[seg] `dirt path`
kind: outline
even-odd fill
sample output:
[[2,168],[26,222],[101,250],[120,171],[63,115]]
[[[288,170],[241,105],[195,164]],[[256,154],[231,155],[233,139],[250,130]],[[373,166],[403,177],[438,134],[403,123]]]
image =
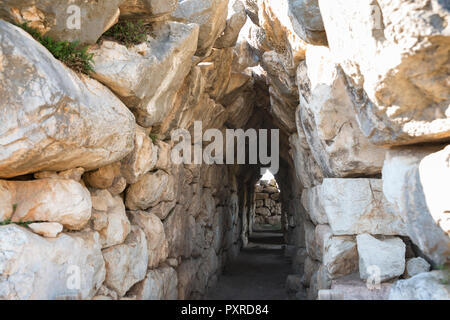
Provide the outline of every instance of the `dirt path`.
[[213,300],[286,300],[285,284],[287,276],[291,271],[291,265],[289,259],[284,256],[282,248],[283,239],[281,233],[277,233],[264,231],[255,233],[253,237],[249,239],[250,243],[249,247],[242,250],[238,258],[226,268],[224,273],[219,279],[217,286],[211,290],[207,298]]

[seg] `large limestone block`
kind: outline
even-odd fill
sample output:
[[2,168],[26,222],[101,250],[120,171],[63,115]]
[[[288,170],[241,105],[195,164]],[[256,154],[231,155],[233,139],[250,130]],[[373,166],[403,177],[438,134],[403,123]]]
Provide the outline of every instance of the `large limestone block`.
[[133,151],[121,161],[121,172],[128,184],[134,184],[145,174],[154,168],[158,159],[158,148],[153,143],[146,131],[142,127],[138,126],[137,127],[135,138],[135,147]]
[[289,137],[289,141],[291,149],[290,153],[294,163],[295,170],[296,176],[302,185],[306,188],[311,188],[321,183],[323,179],[323,174],[321,170],[313,156],[312,156],[310,148],[307,142],[306,137],[302,128],[297,126],[298,130],[298,134],[294,134]]
[[122,0],[122,2],[120,5],[120,17],[127,19],[140,19],[146,21],[159,20],[173,12],[177,8],[178,2],[177,0]]
[[374,288],[368,287],[366,281],[362,281],[357,274],[352,274],[332,281],[330,290],[320,290],[318,296],[318,300],[387,300],[393,283],[381,283],[378,288]]
[[174,177],[161,170],[158,171],[145,174],[139,181],[128,188],[126,194],[126,207],[131,210],[145,210],[156,205],[162,201],[169,202],[175,200],[175,184],[176,182]]
[[306,62],[300,64],[297,73],[297,80],[300,98],[300,105],[297,112],[313,155],[326,177],[368,176],[379,174],[385,157],[385,149],[373,145],[363,134],[359,128],[350,94],[346,91],[344,75],[338,69],[328,48],[308,45],[306,56]]
[[195,285],[195,276],[198,271],[200,265],[201,259],[189,259],[184,261],[177,267],[178,285],[178,299],[185,300],[189,299]]
[[145,278],[148,264],[148,258],[147,243],[145,233],[138,227],[132,224],[132,229],[125,242],[125,243],[108,248],[102,251],[106,266],[106,278],[105,283],[107,287],[117,292],[120,296],[124,296],[129,289],[136,283],[144,279]]
[[294,26],[289,16],[289,4],[290,0],[280,0],[276,1],[268,0],[262,0],[258,2],[259,11],[258,9],[259,23],[264,32],[266,40],[272,48],[281,53],[284,53],[288,59],[289,63],[284,66],[295,69],[296,66],[300,60],[304,59],[305,49],[306,43],[296,34]]
[[178,297],[178,290],[177,286],[178,284],[177,273],[173,268],[169,267],[162,267],[162,268],[151,270],[148,272],[146,277],[143,281],[136,284],[130,291],[130,295],[135,295],[137,300],[176,300]]
[[3,221],[11,218],[11,217],[14,212],[15,203],[14,199],[15,197],[14,193],[14,189],[11,189],[12,186],[7,182],[5,181],[1,181],[0,184],[0,221]]
[[171,109],[176,97],[176,93],[180,88],[191,67],[191,60],[196,49],[196,41],[198,34],[198,27],[194,24],[186,24],[175,22],[167,22],[154,29],[146,42],[129,48],[113,41],[104,41],[89,51],[94,54],[93,60],[95,64],[92,76],[107,86],[118,95],[125,104],[135,113],[138,123],[144,127],[160,124]]
[[214,48],[209,56],[201,62],[198,66],[202,72],[205,83],[205,92],[208,93],[211,98],[218,101],[223,97],[228,87],[231,76],[233,57],[233,48],[217,49]]
[[121,163],[117,162],[93,171],[88,172],[83,176],[83,180],[90,186],[96,188],[102,189],[106,189],[110,188],[113,184],[116,178],[120,176],[120,164]]
[[332,279],[358,271],[358,255],[356,243],[352,237],[346,236],[333,236],[324,244],[323,255],[323,263],[329,277]]
[[155,215],[150,212],[139,211],[135,212],[128,212],[132,223],[138,225],[144,232],[146,236],[147,241],[148,257],[148,267],[151,268],[157,267],[161,262],[165,261],[168,256],[168,244],[166,238],[163,224],[159,218]]
[[437,264],[444,264],[450,261],[450,232],[448,212],[450,206],[450,202],[447,191],[448,178],[450,174],[448,162],[449,146],[441,151],[442,147],[422,147],[392,149],[388,152],[383,169],[383,191],[387,200],[394,206],[406,223],[408,235],[424,254]]
[[22,181],[10,181],[0,180],[0,189],[7,190],[4,194],[9,194],[6,209],[13,208],[14,213],[10,219],[14,222],[38,221],[41,222],[59,222],[67,228],[73,230],[79,230],[86,225],[91,216],[92,204],[89,191],[79,183],[73,180],[59,179],[38,179],[40,180]]
[[382,282],[399,276],[403,274],[405,269],[405,255],[406,247],[403,241],[399,238],[389,238],[382,240],[377,239],[368,234],[361,234],[356,237],[359,260],[359,270],[361,279],[367,280],[369,277]]
[[366,233],[384,235],[406,235],[406,226],[395,209],[385,200],[382,190],[382,183],[381,179],[335,179],[325,178],[320,190],[321,195],[320,200],[328,218],[328,221],[335,235],[350,235]]
[[369,0],[318,0],[332,54],[348,76],[348,88],[353,97],[360,126],[365,135],[374,143],[384,145],[398,145],[437,140],[450,137],[450,122],[448,108],[450,97],[447,80],[448,76],[448,53],[450,49],[450,16],[448,2],[439,0],[421,1],[397,0],[380,0],[376,2]]
[[93,220],[93,226],[95,230],[99,232],[102,245],[102,248],[105,248],[120,244],[124,242],[131,230],[131,226],[126,214],[125,206],[121,197],[119,196],[113,196],[106,190],[97,190],[92,192]]
[[0,18],[17,23],[23,23],[28,21],[29,25],[37,29],[43,34],[57,40],[78,41],[84,44],[94,44],[100,37],[100,36],[116,23],[119,17],[119,5],[124,0],[102,0],[96,1],[74,0],[70,1],[66,0],[3,0],[0,9]]
[[0,299],[13,300],[11,299],[28,300],[69,299],[89,299],[93,297],[105,279],[105,264],[101,252],[101,248],[98,233],[90,232],[63,234],[54,239],[46,239],[35,234],[22,227],[15,225],[0,226]]
[[197,23],[200,27],[198,38],[198,47],[196,55],[201,56],[207,55],[214,43],[220,36],[225,29],[228,12],[228,0],[179,0],[178,8],[172,14],[172,18],[175,20],[187,23]]
[[63,227],[64,226],[59,223],[55,222],[42,222],[38,223],[32,223],[28,225],[28,228],[32,230],[35,233],[48,238],[53,238],[57,237],[57,235],[63,231]]
[[80,167],[90,170],[98,168],[114,162],[126,156],[133,148],[135,121],[131,111],[106,88],[94,80],[74,73],[57,60],[43,47],[22,30],[4,21],[0,21],[0,68],[2,72],[0,79],[0,124],[0,177],[12,177],[33,172],[47,170],[60,171]]
[[310,221],[306,220],[304,223],[304,229],[305,239],[306,249],[309,256],[313,259],[317,261],[322,261],[322,256],[321,247],[319,243],[316,238],[316,234],[315,231],[316,227]]
[[405,273],[407,277],[412,277],[420,273],[426,272],[430,271],[430,264],[424,259],[420,257],[415,257],[417,258],[412,258],[407,261],[406,266],[406,271]]
[[325,211],[320,200],[321,192],[320,194],[321,184],[312,188],[308,188],[303,190],[301,197],[301,201],[303,206],[307,212],[311,219],[313,223],[317,225],[320,224],[328,224],[328,219]]
[[450,300],[450,285],[448,284],[449,278],[449,272],[448,271],[436,271],[421,273],[407,280],[399,280],[394,283],[389,294],[389,300]]
[[308,43],[316,45],[327,45],[327,39],[318,3],[318,0],[293,0],[289,2],[289,10],[288,14],[293,26],[295,32],[301,39]]
[[173,258],[177,258],[181,256],[186,258],[190,257],[194,249],[196,233],[196,223],[194,217],[188,215],[183,206],[177,205],[173,210],[173,212],[163,221],[164,229],[169,248],[169,257]]
[[228,6],[228,15],[225,28],[222,35],[215,41],[214,47],[218,48],[233,47],[235,46],[239,36],[240,31],[245,24],[247,19],[247,15],[245,11],[245,7],[241,0],[230,0]]

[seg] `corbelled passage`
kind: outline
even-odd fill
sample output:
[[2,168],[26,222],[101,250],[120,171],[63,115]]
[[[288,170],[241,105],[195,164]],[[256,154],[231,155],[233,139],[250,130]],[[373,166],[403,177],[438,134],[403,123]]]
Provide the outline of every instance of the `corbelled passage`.
[[[248,247],[255,223],[279,225],[285,242],[283,255],[293,260],[285,290],[292,299],[450,299],[449,286],[450,243],[450,85],[450,2],[441,0],[68,0],[3,0],[0,4],[0,299],[203,299],[215,287],[223,271]],[[277,185],[256,186],[266,162],[224,163],[227,152],[216,154],[214,162],[177,163],[172,156],[178,142],[171,135],[181,129],[194,136],[194,122],[200,122],[203,130],[213,129],[216,137],[231,129],[279,130],[279,171],[274,172]],[[208,151],[205,136],[201,146]],[[246,147],[247,159],[253,152]],[[198,148],[194,138],[189,143]]]

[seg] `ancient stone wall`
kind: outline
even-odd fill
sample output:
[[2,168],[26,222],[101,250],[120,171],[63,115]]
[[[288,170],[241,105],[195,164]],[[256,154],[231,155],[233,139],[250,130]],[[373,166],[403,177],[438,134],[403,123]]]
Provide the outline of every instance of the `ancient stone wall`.
[[[281,224],[294,269],[286,285],[300,299],[449,298],[449,287],[445,284],[450,257],[449,216],[450,146],[449,91],[450,9],[446,1],[330,0],[208,0],[28,1],[3,0],[0,7],[0,299],[175,299],[202,298],[215,283],[225,264],[234,258],[246,243],[258,207],[254,201],[261,165],[173,163],[171,155],[177,144],[170,136],[177,129],[186,129],[194,137],[195,121],[201,121],[203,130],[214,128],[221,134],[227,129],[279,129],[280,170],[275,174],[280,192]],[[93,70],[87,75],[71,70],[17,24],[25,22],[55,40],[80,40],[93,56]],[[120,21],[143,20],[149,31],[141,44],[127,45],[103,34]],[[78,24],[70,5],[80,8],[79,28],[68,27]],[[367,283],[379,284],[379,290],[368,290]],[[192,147],[208,146],[192,139]]]
[[275,180],[266,181],[261,179],[257,184],[255,188],[255,197],[254,201],[255,211],[255,215],[253,218],[253,226],[256,228],[266,225],[277,226],[281,226],[281,217],[282,213],[281,210],[280,193]]

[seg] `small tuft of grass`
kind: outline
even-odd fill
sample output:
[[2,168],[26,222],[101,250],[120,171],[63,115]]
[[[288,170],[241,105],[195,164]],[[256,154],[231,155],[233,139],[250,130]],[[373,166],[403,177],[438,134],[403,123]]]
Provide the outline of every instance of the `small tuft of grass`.
[[28,21],[18,26],[27,32],[36,40],[46,47],[53,56],[64,63],[73,70],[81,73],[88,74],[93,71],[93,55],[87,52],[89,46],[80,46],[79,41],[70,42],[68,41],[61,41],[55,40],[48,36],[42,36],[39,31],[29,26]]
[[149,136],[154,144],[155,144],[158,138],[158,135],[156,134],[150,133]]
[[444,275],[444,278],[439,281],[444,285],[449,285],[450,283],[450,265],[439,265],[435,267],[438,268],[436,269],[443,271]]
[[130,21],[124,21],[122,20],[109,29],[103,36],[114,38],[113,39],[123,44],[128,48],[132,45],[136,45],[145,42],[147,39],[147,35],[151,29],[148,25],[144,25],[142,21],[140,20],[136,22]]
[[[33,223],[32,221],[26,222],[18,221],[20,222],[12,222],[12,220],[10,219],[6,219],[2,221],[0,221],[0,226],[8,225],[12,224],[16,224],[24,227],[28,227],[29,224]],[[12,206],[13,210],[13,215],[16,212],[17,208],[17,204],[13,204]]]
[[22,221],[16,222],[12,222],[12,220],[11,219],[7,219],[3,221],[0,221],[0,226],[11,225],[9,224],[14,224],[25,227],[28,227],[29,224],[33,223],[33,221],[23,222]]

